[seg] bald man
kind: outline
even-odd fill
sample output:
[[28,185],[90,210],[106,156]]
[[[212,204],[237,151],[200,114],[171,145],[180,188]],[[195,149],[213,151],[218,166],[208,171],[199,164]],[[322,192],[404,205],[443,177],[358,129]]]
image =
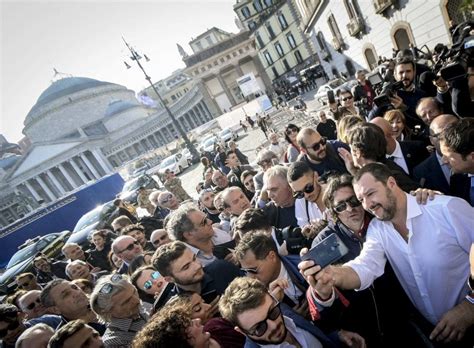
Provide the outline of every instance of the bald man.
[[448,114],[443,114],[434,119],[430,125],[430,141],[436,150],[424,161],[414,168],[414,179],[423,187],[439,191],[445,194],[455,196],[469,200],[469,194],[470,180],[465,174],[452,174],[449,165],[442,160],[442,156],[439,139],[440,134],[449,126],[455,123],[459,120],[456,116]]
[[427,149],[422,141],[404,141],[398,142],[393,136],[391,125],[388,121],[381,117],[377,117],[369,121],[372,123],[380,127],[384,134],[387,142],[386,151],[386,157],[391,159],[404,170],[407,175],[412,176],[414,167],[419,164],[429,156]]

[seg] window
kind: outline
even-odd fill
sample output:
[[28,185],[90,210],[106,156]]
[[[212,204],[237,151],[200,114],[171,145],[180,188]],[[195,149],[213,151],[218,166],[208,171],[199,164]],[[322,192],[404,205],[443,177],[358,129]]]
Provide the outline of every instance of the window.
[[250,15],[250,11],[247,6],[244,6],[241,10],[241,12],[244,18],[249,18],[251,14]]
[[283,63],[285,68],[285,71],[287,71],[291,70],[291,68],[288,63],[286,59],[283,59]]
[[208,44],[211,45],[213,44],[212,38],[210,36],[206,36],[206,38],[205,38]]
[[275,49],[277,52],[279,56],[279,57],[283,57],[284,56],[284,52],[282,47],[279,42],[276,42],[275,45]]
[[266,6],[267,7],[271,7],[273,4],[273,0],[264,0],[264,2]]
[[259,48],[260,48],[260,49],[264,47],[265,47],[265,46],[261,37],[259,33],[257,31],[255,35]]
[[297,50],[294,52],[295,56],[295,57],[298,63],[301,64],[303,61],[303,59],[299,50]]
[[255,22],[256,21],[251,20],[248,22],[248,26],[250,31],[254,30],[257,26]]
[[328,18],[328,25],[334,38],[335,38],[340,41],[342,41],[342,36],[337,25],[337,23],[333,14],[331,14]]
[[351,0],[345,0],[343,1],[347,12],[350,19],[357,17],[357,16],[354,5]]
[[267,63],[269,66],[273,64],[274,63],[272,58],[269,52],[267,51],[268,50],[264,51],[264,56],[267,62]]
[[278,78],[279,76],[277,69],[274,67],[271,68],[274,75],[274,79]]
[[285,17],[283,13],[279,13],[278,15],[278,19],[282,30],[286,29],[288,26],[288,24]]
[[203,49],[202,45],[200,41],[199,40],[196,44],[196,45],[198,49],[198,50],[202,50]]
[[321,31],[319,31],[316,37],[319,47],[320,45],[321,50],[327,50],[324,37]]
[[399,28],[394,34],[394,38],[398,49],[400,50],[405,49],[409,49],[411,41],[407,31],[405,28]]
[[295,48],[297,46],[294,37],[290,32],[287,36],[287,39],[289,44],[291,48]]
[[261,12],[263,10],[261,2],[261,0],[255,0],[253,1],[253,5],[254,9],[258,12]]
[[274,39],[275,38],[275,34],[272,27],[271,28],[271,24],[269,22],[265,22],[267,23],[265,24],[270,37],[270,39]]

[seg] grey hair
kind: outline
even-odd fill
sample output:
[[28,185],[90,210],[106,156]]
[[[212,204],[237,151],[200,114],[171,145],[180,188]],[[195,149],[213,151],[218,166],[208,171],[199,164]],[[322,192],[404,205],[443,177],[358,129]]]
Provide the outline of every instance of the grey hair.
[[288,167],[280,165],[278,165],[270,168],[266,171],[263,178],[264,184],[265,187],[269,179],[273,177],[278,177],[287,182]]
[[234,191],[241,191],[239,192],[243,193],[243,191],[240,187],[236,186],[231,186],[222,191],[222,193],[221,193],[224,206],[224,208],[228,208],[230,206],[227,202],[226,200],[229,194]]
[[158,204],[158,197],[161,192],[161,191],[156,190],[152,192],[151,192],[148,198],[149,198],[150,202],[155,206],[159,205]]
[[48,325],[43,323],[39,323],[35,325],[31,327],[30,327],[24,331],[23,332],[18,338],[15,344],[15,348],[22,348],[25,341],[30,338],[32,338],[36,335],[33,332],[37,330],[45,331],[49,332],[51,336],[54,334],[54,330]]
[[[96,313],[99,318],[105,322],[110,322],[111,318],[110,312],[113,305],[112,297],[118,293],[122,291],[127,289],[127,287],[133,286],[128,279],[128,276],[122,274],[122,278],[117,281],[113,282],[111,278],[117,274],[112,274],[110,275],[104,276],[99,279],[90,296],[90,305],[92,310]],[[112,286],[110,293],[102,293],[101,291],[104,285],[109,284]]]
[[67,243],[62,247],[61,251],[64,256],[67,257],[66,253],[65,255],[65,250],[70,247],[73,246],[79,246],[80,248],[80,245],[76,243],[72,242],[68,243]]
[[265,150],[265,149],[258,152],[256,162],[259,163],[263,161],[268,161],[274,158],[277,158],[277,155],[273,152],[269,150]]
[[73,261],[68,263],[65,269],[65,272],[67,276],[71,279],[72,279],[70,272],[70,268],[73,266],[78,265],[87,266],[87,263],[81,260],[75,260]]
[[168,234],[171,239],[181,241],[185,241],[184,236],[184,232],[190,232],[194,230],[194,225],[192,221],[188,217],[189,213],[200,210],[193,204],[186,204],[181,206],[176,210],[169,214],[169,219],[166,225],[166,229]]

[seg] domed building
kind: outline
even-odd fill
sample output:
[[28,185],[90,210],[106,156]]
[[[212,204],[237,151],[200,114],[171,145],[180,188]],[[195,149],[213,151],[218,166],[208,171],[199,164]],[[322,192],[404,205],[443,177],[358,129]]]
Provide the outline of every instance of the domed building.
[[[178,133],[164,109],[155,107],[147,107],[138,102],[135,96],[135,92],[120,85],[84,77],[66,77],[53,82],[40,96],[25,118],[23,132],[32,145],[27,152],[8,169],[0,180],[0,226],[5,226],[24,215],[25,209],[19,207],[17,196],[32,197],[34,202],[52,202],[88,182],[98,179],[107,174],[114,172],[116,168],[172,141],[177,137]],[[181,96],[168,105],[183,129],[188,131],[213,119],[218,114],[208,101],[201,85],[193,84]]]

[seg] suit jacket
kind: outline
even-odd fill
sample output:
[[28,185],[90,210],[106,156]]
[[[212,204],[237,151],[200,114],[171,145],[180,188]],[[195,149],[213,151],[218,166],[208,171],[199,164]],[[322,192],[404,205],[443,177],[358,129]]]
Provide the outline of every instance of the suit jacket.
[[473,205],[474,203],[470,201],[470,178],[464,174],[453,174],[450,179],[451,183],[448,183],[443,173],[440,165],[435,153],[434,152],[431,156],[414,168],[413,174],[416,181],[419,182],[422,187],[440,191],[448,195],[459,197],[464,199]]
[[406,163],[409,171],[410,175],[413,176],[413,170],[415,166],[416,166],[429,157],[429,153],[426,148],[425,144],[421,141],[400,141],[399,143]]
[[299,305],[305,300],[305,295],[309,285],[307,283],[299,271],[297,266],[300,261],[301,263],[301,258],[297,255],[289,255],[280,257],[280,259],[287,272],[289,277],[295,286],[302,292],[302,296],[299,300],[299,303],[294,303],[289,297],[285,295],[283,301],[290,306]]
[[[298,314],[285,304],[281,303],[280,305],[282,313],[282,315],[292,319],[297,327],[304,330],[308,332],[318,339],[324,348],[333,348],[338,347],[340,342],[338,341],[337,334],[335,333],[328,336],[316,326],[311,323]],[[246,342],[244,348],[257,348],[262,347],[253,341],[248,337],[246,337]]]

